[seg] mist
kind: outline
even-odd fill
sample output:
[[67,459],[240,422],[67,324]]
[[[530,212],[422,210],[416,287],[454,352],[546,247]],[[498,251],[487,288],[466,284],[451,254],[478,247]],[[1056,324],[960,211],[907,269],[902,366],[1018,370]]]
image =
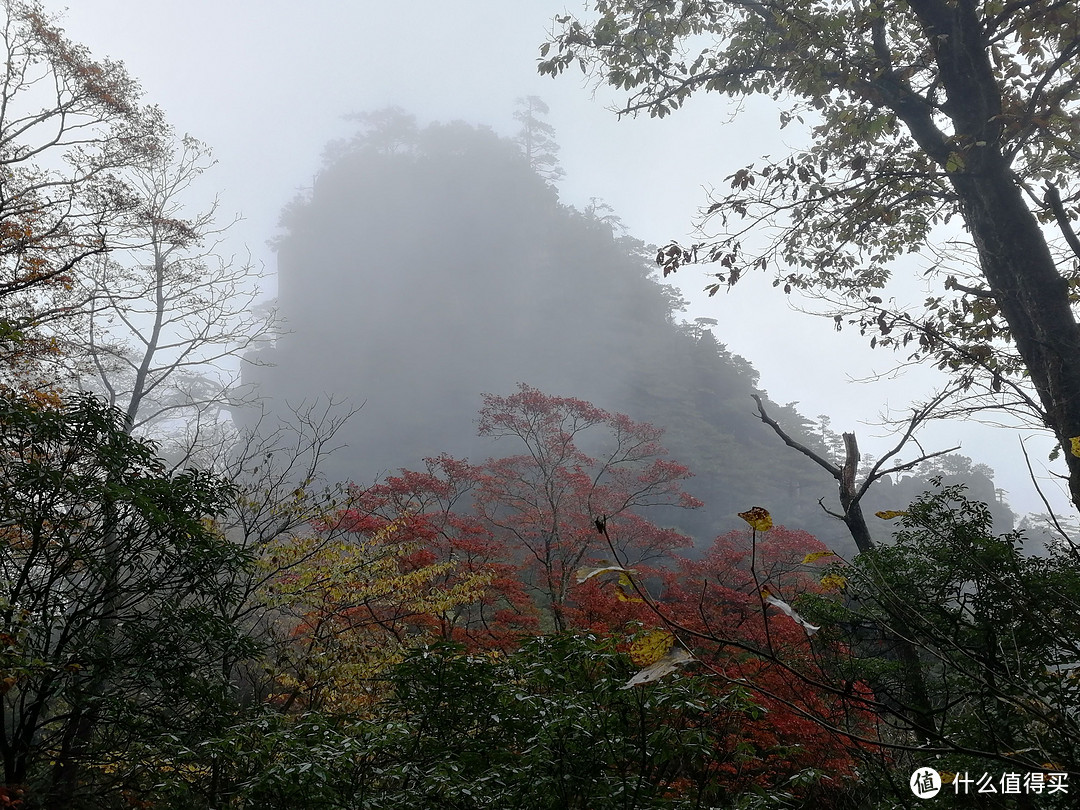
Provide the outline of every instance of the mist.
[[[482,394],[509,395],[522,383],[552,395],[579,398],[661,428],[673,459],[690,467],[695,476],[685,488],[706,504],[697,512],[660,511],[700,545],[738,525],[738,513],[757,503],[770,503],[779,522],[806,529],[848,552],[850,544],[840,523],[823,512],[819,499],[835,500],[835,482],[818,467],[783,445],[754,414],[750,394],[763,395],[756,369],[717,339],[718,327],[708,319],[687,324],[683,300],[657,276],[653,248],[633,238],[612,210],[598,202],[582,210],[561,203],[552,177],[559,176],[557,134],[538,111],[523,116],[516,138],[501,137],[489,128],[458,121],[421,125],[413,115],[393,106],[356,117],[356,134],[330,144],[312,188],[285,208],[277,241],[279,311],[287,331],[274,347],[250,356],[244,382],[256,386],[266,410],[284,419],[292,409],[332,402],[355,413],[337,436],[344,445],[326,463],[327,477],[366,485],[443,453],[477,462],[518,451],[477,436],[476,417]],[[828,453],[829,434],[793,407],[767,406],[799,439]],[[994,496],[990,472],[983,468],[972,485],[997,506],[1001,528],[1012,528],[1012,514]],[[871,500],[886,509],[900,498],[889,478]]]
[[[312,2],[301,13],[285,2],[188,3],[135,10],[122,0],[86,0],[67,12],[64,27],[96,53],[122,58],[146,89],[148,100],[162,105],[177,128],[213,145],[219,165],[204,179],[207,195],[220,191],[222,211],[244,216],[220,245],[222,252],[251,257],[273,273],[280,260],[268,243],[277,238],[281,210],[295,195],[309,192],[322,166],[321,151],[328,141],[350,137],[355,127],[345,116],[398,104],[424,124],[461,119],[510,136],[516,131],[514,99],[534,93],[549,103],[565,175],[557,181],[559,200],[585,210],[593,197],[610,205],[633,237],[655,244],[689,238],[705,193],[742,165],[785,150],[795,134],[779,129],[776,106],[759,98],[737,109],[719,97],[695,99],[669,120],[617,117],[609,111],[617,96],[585,76],[554,82],[536,75],[537,50],[559,9],[538,4],[512,8],[490,0],[459,9],[432,2],[341,8],[339,4]],[[814,303],[776,293],[766,276],[747,276],[732,293],[705,297],[703,274],[691,268],[665,281],[689,302],[684,319],[716,318],[716,337],[733,352],[748,358],[761,373],[760,385],[779,403],[797,402],[808,416],[827,415],[837,430],[857,430],[864,451],[879,455],[892,445],[894,428],[880,424],[883,412],[897,419],[943,380],[933,369],[909,368],[893,375],[903,357],[870,350],[856,331],[835,332],[828,321],[797,311]],[[1059,488],[1045,461],[1051,443],[1036,431],[1016,426],[1002,434],[970,421],[928,425],[923,445],[930,451],[963,442],[962,452],[995,468],[997,482],[1020,512],[1046,509],[1032,487],[1018,440],[1023,438],[1043,490],[1057,505]]]

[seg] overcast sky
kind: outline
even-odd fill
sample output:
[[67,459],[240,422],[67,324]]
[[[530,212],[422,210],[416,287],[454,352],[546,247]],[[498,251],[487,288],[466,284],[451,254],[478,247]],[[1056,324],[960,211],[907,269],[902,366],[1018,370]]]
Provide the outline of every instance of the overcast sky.
[[[531,93],[549,103],[567,177],[560,183],[561,200],[581,207],[597,196],[613,207],[633,236],[655,244],[690,237],[692,220],[705,192],[747,162],[785,150],[776,109],[767,103],[750,104],[730,123],[734,108],[722,97],[695,98],[683,111],[662,121],[617,119],[610,109],[617,97],[591,87],[579,73],[554,80],[536,75],[537,51],[557,13],[582,6],[537,0],[396,0],[79,0],[67,12],[61,25],[97,57],[119,58],[142,84],[147,101],[161,106],[176,129],[209,143],[219,163],[207,177],[206,198],[219,191],[223,211],[243,214],[226,247],[240,254],[246,249],[273,271],[275,258],[265,242],[274,235],[281,207],[313,181],[325,143],[351,132],[342,115],[397,104],[426,121],[460,119],[512,135],[514,99]],[[703,271],[690,268],[676,279],[692,303],[687,316],[717,318],[716,336],[761,371],[761,386],[778,402],[798,401],[805,415],[829,414],[836,430],[856,429],[864,450],[879,455],[887,444],[871,424],[886,407],[898,413],[936,384],[934,374],[923,369],[892,382],[863,383],[854,381],[892,368],[895,356],[871,352],[855,332],[834,333],[830,321],[797,313],[766,277],[753,278],[712,299],[698,293],[705,283]],[[923,445],[928,451],[962,443],[962,453],[994,467],[1016,511],[1045,511],[1028,479],[1016,431],[956,423],[927,430]],[[1051,445],[1047,438],[1029,443],[1033,462],[1041,467]],[[1061,489],[1042,475],[1048,494]],[[51,11],[62,7],[44,0]]]

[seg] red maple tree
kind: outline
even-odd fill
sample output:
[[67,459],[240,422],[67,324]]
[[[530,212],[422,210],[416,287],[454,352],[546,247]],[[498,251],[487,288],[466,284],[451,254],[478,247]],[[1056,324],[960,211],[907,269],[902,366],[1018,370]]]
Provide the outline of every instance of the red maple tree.
[[[515,394],[507,396],[484,395],[479,422],[480,435],[515,441],[519,454],[491,460],[476,470],[475,508],[480,519],[515,552],[523,573],[557,632],[569,626],[567,611],[576,584],[575,575],[580,566],[615,554],[621,564],[636,565],[659,561],[675,548],[690,544],[690,539],[676,531],[654,526],[639,511],[650,506],[699,507],[701,503],[681,489],[681,482],[691,476],[689,469],[666,458],[667,452],[660,442],[663,430],[602,409],[580,399],[547,395],[522,383]],[[603,526],[612,547],[599,530]],[[580,445],[586,444],[592,453],[585,453]]]
[[[838,559],[818,540],[807,532],[776,526],[765,532],[736,531],[717,537],[708,553],[698,561],[684,560],[665,577],[660,613],[675,626],[690,632],[697,659],[722,682],[731,685],[743,684],[765,712],[758,719],[743,723],[729,742],[760,754],[741,763],[729,776],[764,786],[775,785],[805,769],[815,769],[839,778],[852,774],[861,746],[853,741],[872,729],[872,717],[867,708],[873,697],[865,684],[849,683],[846,695],[825,671],[822,658],[836,642],[815,641],[816,629],[796,610],[801,595],[826,593],[838,587],[826,570]],[[792,617],[772,599],[795,611]]]

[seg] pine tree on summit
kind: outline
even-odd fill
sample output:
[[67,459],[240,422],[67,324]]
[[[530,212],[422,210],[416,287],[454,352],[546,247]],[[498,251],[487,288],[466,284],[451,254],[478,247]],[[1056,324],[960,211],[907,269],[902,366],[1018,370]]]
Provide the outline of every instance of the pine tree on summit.
[[566,174],[559,165],[557,154],[560,148],[554,137],[555,128],[541,118],[549,114],[549,107],[540,97],[531,95],[517,99],[518,110],[514,114],[514,118],[523,125],[515,137],[515,142],[519,144],[532,169],[552,185]]

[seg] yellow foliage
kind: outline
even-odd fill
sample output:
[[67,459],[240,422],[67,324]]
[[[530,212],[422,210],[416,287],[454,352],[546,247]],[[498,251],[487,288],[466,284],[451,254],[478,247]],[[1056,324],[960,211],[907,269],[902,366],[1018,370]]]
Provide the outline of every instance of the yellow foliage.
[[770,514],[764,507],[756,506],[745,512],[738,513],[738,516],[747,522],[755,531],[766,532],[774,525]]
[[1070,437],[1070,450],[1071,454],[1075,456],[1080,457],[1080,436]]
[[821,551],[808,553],[802,560],[802,564],[808,564],[829,556],[834,556],[834,552],[826,550],[828,551]]
[[634,584],[626,572],[620,574],[615,592],[616,601],[627,602],[643,602],[644,600],[637,596],[634,588]]
[[820,584],[827,590],[839,590],[846,586],[846,577],[835,573],[829,573],[820,578]]
[[632,641],[629,648],[629,655],[635,665],[641,667],[647,667],[663,659],[674,645],[675,637],[667,630],[661,628],[647,631]]
[[668,653],[652,664],[645,667],[631,678],[621,689],[628,689],[656,681],[675,671],[678,667],[686,664],[694,660],[690,652],[680,646],[671,649]]
[[408,558],[420,549],[416,543],[395,539],[399,526],[393,524],[369,536],[359,533],[333,536],[313,535],[287,538],[268,549],[261,562],[269,575],[260,597],[274,613],[282,648],[275,674],[282,702],[350,714],[361,712],[382,694],[379,675],[403,658],[409,647],[431,640],[431,627],[439,617],[480,599],[492,576],[480,573],[455,578],[455,562],[416,563]]
[[902,510],[883,510],[875,512],[875,516],[883,520],[891,520],[907,514],[907,512]]

